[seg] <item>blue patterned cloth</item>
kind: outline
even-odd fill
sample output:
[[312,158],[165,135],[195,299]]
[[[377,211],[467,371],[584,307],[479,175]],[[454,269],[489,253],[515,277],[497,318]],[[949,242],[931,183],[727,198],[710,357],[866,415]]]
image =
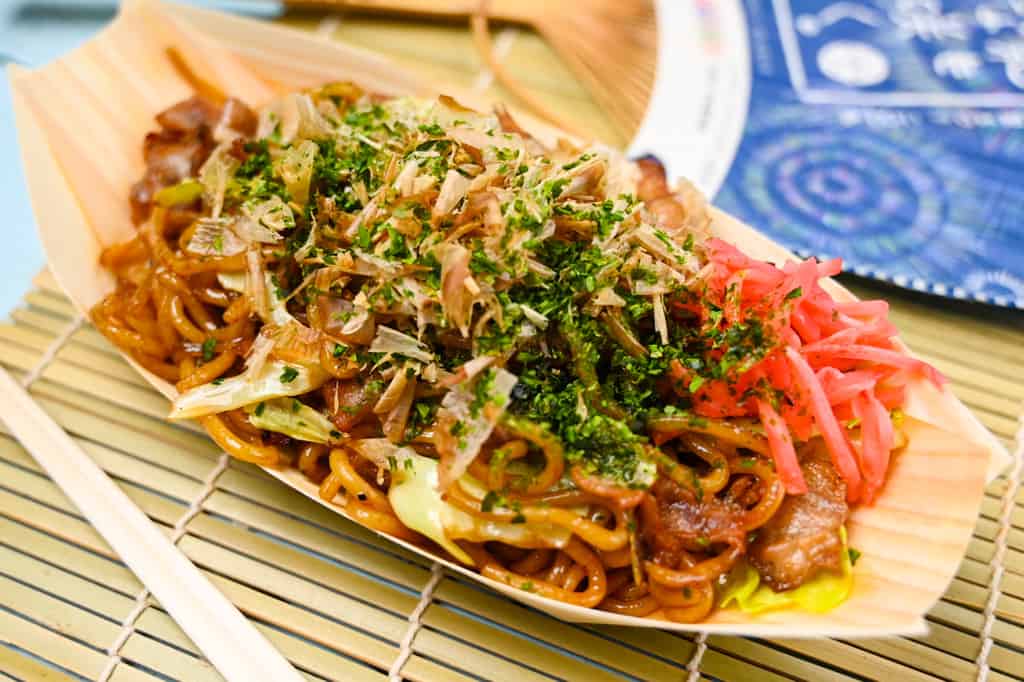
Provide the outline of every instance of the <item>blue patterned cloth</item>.
[[841,256],[849,271],[922,291],[1024,308],[1024,0],[969,2],[961,0],[887,0],[854,2],[822,0],[747,0],[754,78],[747,125],[737,156],[716,202],[803,255]]

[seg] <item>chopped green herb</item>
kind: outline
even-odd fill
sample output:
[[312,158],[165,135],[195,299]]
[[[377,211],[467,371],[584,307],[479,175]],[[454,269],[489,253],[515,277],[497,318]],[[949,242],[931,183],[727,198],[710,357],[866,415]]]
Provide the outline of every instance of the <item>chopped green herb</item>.
[[435,137],[440,137],[445,134],[443,128],[439,125],[435,123],[430,124],[423,124],[419,126],[419,130],[428,134]]
[[204,362],[208,362],[212,360],[214,356],[217,342],[213,337],[209,337],[202,343],[202,358]]
[[494,509],[501,501],[501,496],[493,490],[487,492],[481,502],[481,511],[488,513],[492,512]]

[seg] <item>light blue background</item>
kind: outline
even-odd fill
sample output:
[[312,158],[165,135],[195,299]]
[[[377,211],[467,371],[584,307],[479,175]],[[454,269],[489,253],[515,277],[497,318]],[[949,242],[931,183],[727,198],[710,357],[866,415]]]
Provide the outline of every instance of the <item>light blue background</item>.
[[[0,318],[6,317],[28,288],[32,278],[44,265],[45,259],[37,237],[35,221],[27,194],[16,137],[8,83],[5,76],[0,84],[0,246]],[[89,38],[115,16],[117,2],[109,0],[0,0],[0,54],[31,66],[42,65],[71,50]],[[254,0],[218,1],[194,0],[191,4],[261,16],[272,16],[281,11],[277,3]]]

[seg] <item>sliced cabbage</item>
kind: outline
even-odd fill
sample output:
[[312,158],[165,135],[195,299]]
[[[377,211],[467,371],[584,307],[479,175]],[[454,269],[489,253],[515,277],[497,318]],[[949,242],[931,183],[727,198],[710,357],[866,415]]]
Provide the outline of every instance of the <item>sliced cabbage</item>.
[[264,363],[258,372],[246,372],[223,380],[219,384],[210,383],[197,386],[183,393],[173,402],[169,418],[174,419],[194,418],[236,409],[255,403],[276,398],[304,394],[317,389],[326,382],[329,376],[319,365],[304,366],[272,359]]
[[[395,465],[391,472],[392,480],[388,495],[393,511],[405,525],[430,538],[461,562],[473,566],[473,560],[453,540],[464,539],[476,542],[498,541],[524,547],[562,548],[570,541],[572,533],[568,529],[550,524],[514,523],[478,518],[444,502],[438,490],[438,464],[436,460],[422,456],[407,448],[400,448],[394,459]],[[480,486],[467,477],[462,481],[470,492]]]
[[734,605],[746,613],[755,614],[770,610],[789,608],[797,608],[816,613],[822,613],[832,610],[846,600],[852,591],[853,581],[852,563],[847,545],[846,529],[842,528],[840,532],[843,544],[840,573],[822,572],[799,587],[783,592],[776,592],[766,585],[761,585],[759,573],[747,562],[738,567],[720,597],[720,607],[725,608]]
[[325,415],[293,398],[279,398],[245,406],[245,410],[248,414],[249,422],[258,428],[284,434],[296,440],[319,443],[326,443],[330,441],[332,432],[337,433],[334,426]]
[[293,201],[300,205],[305,205],[309,197],[309,190],[315,158],[319,150],[318,146],[310,140],[304,140],[285,151],[280,160],[280,174]]
[[210,217],[219,218],[223,206],[224,198],[228,184],[240,164],[238,160],[229,153],[229,144],[220,144],[211,154],[199,170],[199,181],[202,185],[204,198],[211,211]]
[[404,447],[401,452],[405,455],[391,473],[392,480],[388,493],[388,497],[395,515],[408,527],[430,538],[461,562],[472,566],[474,563],[470,556],[450,539],[445,532],[445,510],[450,506],[442,500],[436,488],[438,477],[436,461],[417,454]]

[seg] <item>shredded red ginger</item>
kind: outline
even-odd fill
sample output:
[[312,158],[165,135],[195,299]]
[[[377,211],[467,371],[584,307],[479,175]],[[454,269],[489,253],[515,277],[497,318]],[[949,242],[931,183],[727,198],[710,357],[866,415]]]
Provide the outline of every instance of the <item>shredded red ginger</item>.
[[[800,494],[807,490],[793,442],[810,438],[816,431],[823,437],[834,466],[847,484],[848,500],[872,503],[884,483],[895,439],[890,411],[903,405],[907,381],[922,376],[940,387],[946,380],[935,368],[898,350],[893,340],[898,332],[888,320],[888,304],[883,301],[836,302],[819,284],[819,279],[839,274],[842,265],[839,258],[821,263],[812,258],[799,263],[788,262],[781,268],[749,257],[730,244],[715,238],[709,242],[710,275],[707,280],[707,300],[721,309],[725,325],[757,318],[780,343],[760,361],[731,380],[707,380],[694,394],[694,411],[706,417],[756,417],[762,422],[778,474],[789,494]],[[736,395],[764,396],[765,391],[747,391],[765,381],[773,390],[774,396],[752,397],[737,402]],[[851,441],[849,424],[860,425],[859,445]],[[700,313],[707,324],[707,307],[702,305]]]

